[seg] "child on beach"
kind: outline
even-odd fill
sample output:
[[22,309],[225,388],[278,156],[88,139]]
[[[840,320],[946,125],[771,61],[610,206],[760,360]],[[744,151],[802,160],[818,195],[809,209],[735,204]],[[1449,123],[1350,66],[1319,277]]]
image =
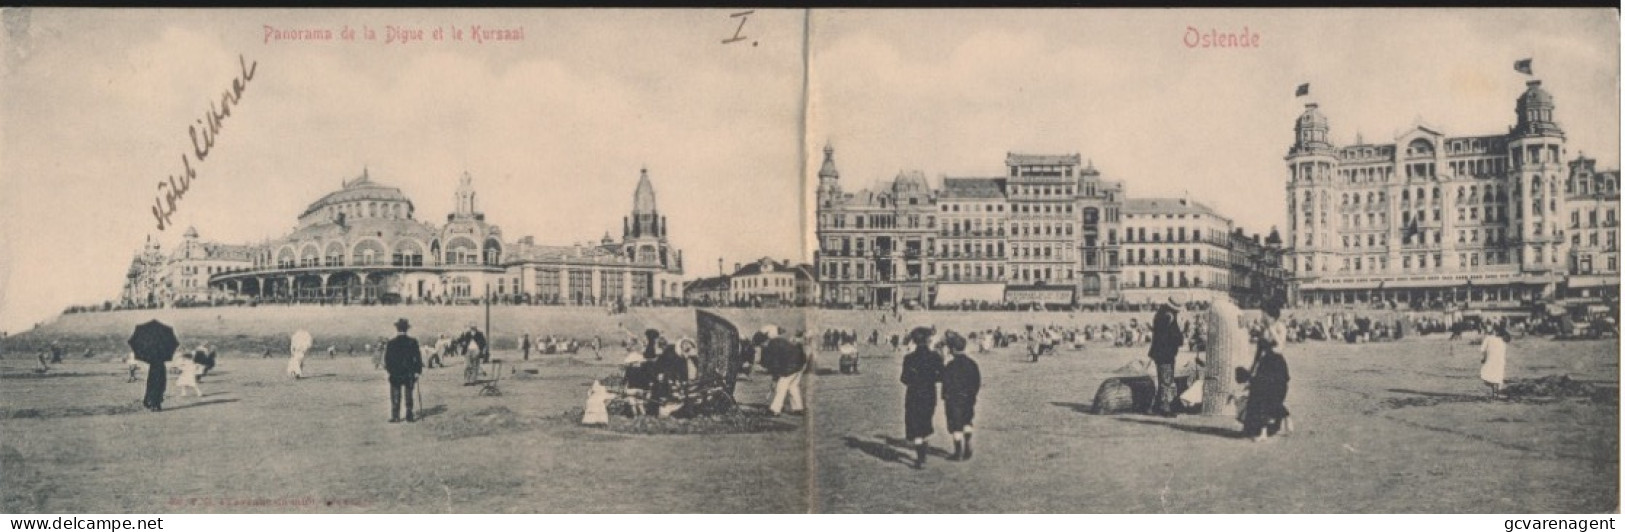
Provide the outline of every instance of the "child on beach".
[[184,397],[188,389],[192,390],[199,397],[203,396],[199,387],[197,379],[200,368],[198,364],[195,363],[193,353],[182,354],[181,361],[176,366],[180,373],[176,381],[175,386],[178,397]]
[[127,357],[126,361],[128,373],[127,383],[137,382],[139,380],[139,375],[145,372],[145,363],[137,359],[134,352],[130,352]]

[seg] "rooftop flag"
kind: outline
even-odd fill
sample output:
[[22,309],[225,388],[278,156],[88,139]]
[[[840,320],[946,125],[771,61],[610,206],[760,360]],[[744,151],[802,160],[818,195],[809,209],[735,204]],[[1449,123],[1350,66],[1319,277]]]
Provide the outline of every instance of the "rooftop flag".
[[1532,67],[1532,58],[1526,58],[1514,62],[1514,69],[1522,74],[1533,76]]
[[1303,83],[1297,87],[1295,95],[1297,97],[1302,97],[1309,94],[1310,83]]

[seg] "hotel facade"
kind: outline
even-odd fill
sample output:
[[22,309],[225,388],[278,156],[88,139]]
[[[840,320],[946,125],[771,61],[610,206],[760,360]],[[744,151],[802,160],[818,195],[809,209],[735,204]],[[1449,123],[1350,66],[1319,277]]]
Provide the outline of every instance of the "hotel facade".
[[[1233,260],[1229,252],[1232,221],[1200,203],[1184,198],[1127,198],[1123,182],[1106,179],[1079,155],[1006,154],[1004,174],[994,177],[943,177],[933,189],[921,172],[903,172],[879,189],[848,192],[842,189],[832,147],[826,147],[818,178],[816,220],[818,245],[814,264],[824,305],[858,307],[904,305],[955,307],[1014,304],[1060,306],[1117,302],[1141,303],[1176,295],[1191,300],[1209,300],[1236,290],[1255,290],[1253,284],[1232,283]],[[1249,272],[1261,266],[1248,264],[1242,269]],[[1253,261],[1258,253],[1239,255]],[[1284,282],[1284,274],[1267,277]]]
[[1339,146],[1329,141],[1330,121],[1314,103],[1308,104],[1295,124],[1295,142],[1287,152],[1287,265],[1298,280],[1297,302],[1312,305],[1387,304],[1421,308],[1459,302],[1489,306],[1515,306],[1536,300],[1618,289],[1618,172],[1596,172],[1594,159],[1570,159],[1565,135],[1555,118],[1555,102],[1538,81],[1531,81],[1515,103],[1516,123],[1504,134],[1458,136],[1420,125],[1386,143]]

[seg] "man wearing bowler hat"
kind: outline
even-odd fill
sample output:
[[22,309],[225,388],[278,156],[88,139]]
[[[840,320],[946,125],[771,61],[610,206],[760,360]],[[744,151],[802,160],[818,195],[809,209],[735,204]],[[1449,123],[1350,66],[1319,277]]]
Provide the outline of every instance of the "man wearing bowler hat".
[[402,317],[394,324],[399,334],[387,343],[385,354],[385,368],[389,375],[391,407],[390,423],[400,422],[399,414],[403,393],[406,401],[406,422],[416,422],[413,412],[413,394],[417,379],[423,369],[421,350],[419,343],[407,334],[410,327],[409,321]]

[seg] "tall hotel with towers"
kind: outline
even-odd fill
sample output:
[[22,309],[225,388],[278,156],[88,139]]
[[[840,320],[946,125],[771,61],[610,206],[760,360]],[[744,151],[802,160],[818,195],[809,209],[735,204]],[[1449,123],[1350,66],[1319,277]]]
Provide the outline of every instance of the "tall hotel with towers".
[[1316,103],[1309,103],[1295,123],[1295,140],[1287,154],[1287,265],[1297,281],[1297,303],[1311,305],[1385,304],[1405,308],[1434,308],[1445,305],[1514,306],[1551,298],[1596,296],[1618,288],[1618,171],[1596,171],[1594,159],[1570,155],[1567,137],[1556,118],[1554,97],[1535,79],[1515,102],[1515,124],[1504,134],[1454,135],[1419,124],[1388,143],[1333,144],[1330,135],[1332,122]]

